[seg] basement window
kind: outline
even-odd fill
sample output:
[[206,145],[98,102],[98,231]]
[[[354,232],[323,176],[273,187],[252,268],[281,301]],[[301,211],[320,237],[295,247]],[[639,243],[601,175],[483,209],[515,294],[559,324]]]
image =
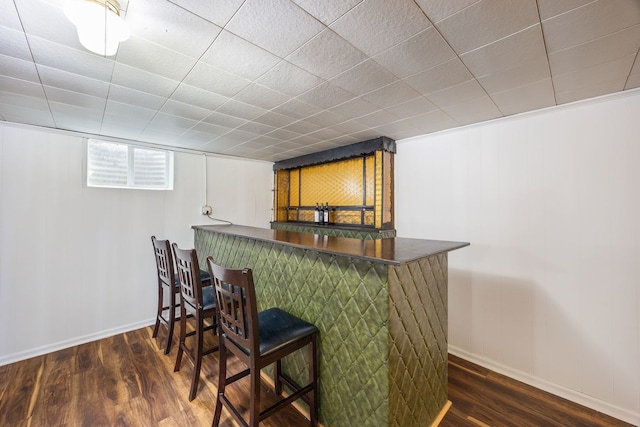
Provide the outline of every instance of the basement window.
[[92,187],[121,188],[160,190],[173,190],[173,152],[168,151],[92,139],[88,139],[87,152],[87,186]]

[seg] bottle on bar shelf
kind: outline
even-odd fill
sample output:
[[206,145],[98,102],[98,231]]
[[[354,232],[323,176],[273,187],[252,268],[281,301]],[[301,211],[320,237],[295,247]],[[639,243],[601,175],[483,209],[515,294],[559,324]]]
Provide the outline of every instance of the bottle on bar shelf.
[[330,223],[329,220],[329,206],[327,201],[326,203],[323,212],[323,219],[324,224],[328,225]]
[[316,207],[314,213],[314,223],[316,224],[320,224],[320,218],[321,212],[318,203],[316,203]]

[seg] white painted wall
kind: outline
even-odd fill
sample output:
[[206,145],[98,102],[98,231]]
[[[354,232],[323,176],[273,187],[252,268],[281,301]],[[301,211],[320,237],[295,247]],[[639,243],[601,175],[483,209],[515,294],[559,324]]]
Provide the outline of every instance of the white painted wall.
[[635,91],[398,142],[396,161],[395,214],[398,236],[472,242],[471,246],[449,254],[449,340],[450,352],[632,423],[640,425],[640,127],[640,91]]
[[[0,365],[150,324],[154,321],[156,298],[155,265],[150,238],[151,234],[174,241],[181,247],[193,247],[192,224],[215,223],[199,213],[205,197],[205,156],[175,152],[175,183],[173,191],[153,191],[86,188],[84,173],[84,138],[43,129],[0,123]],[[213,207],[213,216],[244,225],[268,227],[271,219],[273,170],[271,163],[207,156],[207,200]]]

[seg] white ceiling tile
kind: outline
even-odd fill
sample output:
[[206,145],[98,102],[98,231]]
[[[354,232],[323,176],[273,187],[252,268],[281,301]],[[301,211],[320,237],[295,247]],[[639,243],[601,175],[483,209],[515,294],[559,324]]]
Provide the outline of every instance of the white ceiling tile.
[[83,50],[78,50],[37,37],[33,36],[29,36],[29,45],[33,54],[34,59],[38,65],[44,65],[61,70],[91,78],[108,82],[111,78],[114,67],[114,60],[111,58],[105,58]]
[[427,94],[439,91],[459,84],[474,78],[464,64],[457,58],[456,58],[425,71],[403,79],[407,84],[422,94]]
[[5,120],[18,123],[22,123],[39,126],[50,127],[55,128],[56,124],[50,111],[35,107],[36,108],[3,102],[6,98],[0,98],[0,115]]
[[244,103],[235,99],[231,99],[217,109],[216,112],[248,120],[252,120],[262,115],[267,112],[267,110],[258,106]]
[[363,62],[331,79],[330,83],[356,95],[362,95],[392,83],[396,80],[396,77],[390,73],[376,62],[371,59]]
[[235,14],[239,7],[243,4],[244,0],[216,0],[215,2],[198,0],[170,0],[174,3],[212,22],[221,27],[223,27],[231,18]]
[[125,122],[131,124],[135,123],[140,125],[144,124],[145,125],[156,115],[157,111],[130,104],[108,100],[106,104],[105,114],[112,115],[124,118]]
[[535,1],[529,0],[483,0],[468,7],[436,24],[436,26],[455,51],[459,54],[468,52],[534,25],[538,22],[538,13]]
[[[286,130],[304,135],[305,134],[314,132],[320,129],[321,127],[315,124],[301,120],[292,123],[282,128]],[[296,137],[291,139],[291,141],[299,141],[300,137]]]
[[235,128],[244,124],[248,121],[238,117],[232,116],[218,112],[214,112],[204,119],[203,121],[207,123],[230,128]]
[[193,127],[190,131],[195,131],[203,133],[209,135],[213,138],[223,135],[231,131],[232,129],[231,127],[221,126],[214,124],[204,122],[200,122]]
[[557,100],[560,104],[581,98],[576,98],[570,93],[594,93],[588,97],[601,95],[605,89],[610,92],[623,90],[626,81],[636,56],[635,54],[628,56],[574,72],[553,76],[554,87],[557,95]]
[[115,85],[110,85],[108,93],[108,100],[134,105],[156,111],[162,107],[166,101],[166,98],[137,90],[113,84]]
[[50,86],[82,93],[95,96],[106,98],[109,91],[110,86],[108,82],[61,70],[43,65],[37,65],[38,73],[43,84]]
[[42,87],[40,84],[28,81],[10,77],[0,76],[0,91],[10,92],[27,96],[45,99],[45,95]]
[[63,3],[57,4],[53,4],[47,1],[20,1],[18,5],[18,11],[26,34],[36,36],[50,41],[77,49],[84,49],[80,44],[75,26],[65,15],[62,7]]
[[457,122],[463,125],[494,119],[502,116],[502,114],[495,104],[492,99],[487,96],[483,96],[469,101],[445,107],[442,109]]
[[146,124],[141,124],[138,122],[130,123],[127,121],[127,117],[108,114],[105,114],[101,124],[100,133],[102,135],[107,135],[126,139],[137,140],[140,136],[144,129]]
[[198,121],[185,118],[169,114],[161,113],[157,113],[149,124],[148,129],[153,129],[154,132],[160,132],[172,135],[181,135],[198,123]]
[[113,72],[112,83],[118,85],[130,88],[166,98],[170,96],[180,83],[178,81],[169,79],[156,74],[151,73],[132,67],[118,63],[116,63]]
[[248,122],[243,125],[237,128],[238,130],[253,133],[257,135],[261,135],[266,134],[275,130],[273,126],[266,125],[261,123],[253,122]]
[[[128,65],[143,70],[174,80],[181,80],[186,76],[196,63],[196,59],[166,48],[136,36],[132,36],[126,43],[121,43],[117,57],[119,64]],[[172,64],[168,68],[167,64]]]
[[32,61],[27,61],[10,56],[2,55],[0,53],[0,74],[9,77],[17,78],[37,83],[41,82],[40,81],[35,65]]
[[225,30],[216,39],[211,46],[202,56],[199,60],[229,72],[251,80],[255,79],[262,75],[277,64],[281,60],[277,56]]
[[420,96],[418,92],[402,81],[396,81],[394,83],[362,96],[362,98],[372,104],[382,108],[386,108],[406,102]]
[[289,141],[290,143],[299,144],[299,146],[296,150],[303,154],[308,154],[308,150],[304,150],[304,147],[315,144],[316,144],[322,141],[320,139],[309,135],[303,135],[299,137]]
[[48,86],[44,86],[47,99],[51,102],[57,102],[95,110],[104,110],[107,101],[101,97],[97,97],[76,92]]
[[590,3],[582,7],[546,20],[542,23],[548,52],[551,53],[574,46],[579,45],[640,23],[640,7],[629,7],[629,0],[610,0]]
[[278,139],[280,142],[296,138],[300,136],[299,132],[295,132],[283,129],[275,129],[275,130],[267,134],[266,135],[273,138]]
[[610,80],[607,81],[591,84],[587,86],[576,87],[565,90],[560,90],[556,89],[556,100],[558,105],[604,95],[614,93],[621,90],[619,80]]
[[341,104],[351,99],[353,95],[342,89],[327,82],[314,88],[298,97],[301,100],[324,109],[328,109],[339,104]]
[[213,111],[214,110],[229,100],[229,97],[210,92],[200,88],[183,83],[181,83],[171,95],[171,99],[177,101],[190,104]]
[[[324,141],[341,136],[341,134],[333,129],[324,128],[317,131],[309,133],[309,136],[321,139],[323,141]],[[323,149],[327,149],[335,147],[334,143],[330,145],[324,142],[322,143],[314,144],[317,151],[322,151]],[[320,144],[325,144],[325,148],[321,148]]]
[[401,118],[396,115],[384,110],[380,110],[371,114],[357,118],[356,121],[366,126],[370,127],[374,127],[383,125],[397,121]]
[[28,61],[32,61],[32,57],[26,37],[22,32],[12,29],[0,26],[0,54]]
[[319,2],[316,0],[291,0],[297,4],[326,25],[328,25],[347,12],[363,0],[326,0]]
[[401,120],[396,124],[404,124],[423,134],[440,131],[446,129],[458,127],[460,125],[446,113],[441,110],[437,110],[417,116]]
[[[199,58],[208,48],[221,30],[220,27],[185,9],[168,1],[161,2],[150,0],[137,0],[129,3],[126,15],[126,22],[133,36],[148,40],[163,47],[193,58]],[[129,41],[129,40],[122,43],[121,50]],[[142,54],[142,49],[137,54]]]
[[160,111],[163,113],[165,113],[177,116],[194,120],[199,121],[210,115],[212,111],[188,104],[169,99],[165,103]]
[[555,97],[552,83],[550,78],[531,84],[491,94],[491,97],[500,110],[505,115],[509,115],[545,108],[555,105]]
[[207,133],[199,132],[191,129],[187,131],[181,136],[185,141],[189,143],[189,148],[197,148],[204,144],[208,143],[210,141],[215,137]]
[[637,56],[633,66],[626,83],[625,89],[630,89],[640,87],[640,56]]
[[330,29],[326,29],[287,57],[288,61],[309,72],[324,79],[329,79],[351,68],[361,62],[367,59],[366,55],[345,40]]
[[395,45],[408,39],[431,25],[418,6],[411,0],[395,0],[391,2],[384,0],[368,0],[359,4],[332,24],[330,28],[369,56],[373,56]]
[[451,0],[443,1],[421,0],[416,0],[417,3],[422,9],[430,20],[435,23],[444,19],[472,5],[481,0]]
[[307,91],[324,82],[324,80],[294,65],[287,61],[281,61],[266,73],[256,80],[257,83],[282,93],[292,96],[296,96]]
[[4,1],[0,3],[0,26],[10,28],[15,30],[22,31],[22,25],[19,18],[15,5],[13,1]]
[[198,62],[183,82],[190,85],[224,96],[231,97],[235,95],[241,90],[250,84],[250,81],[234,74],[229,73],[225,71],[209,65],[202,62]]
[[411,136],[415,135],[415,129],[409,126],[405,123],[399,121],[392,123],[376,127],[372,129],[377,135],[383,135],[395,140],[399,140],[407,138]]
[[272,126],[278,128],[290,124],[292,121],[291,117],[278,113],[270,111],[254,119],[254,121]]
[[343,116],[326,110],[304,119],[305,122],[309,122],[318,125],[322,127],[330,127],[348,120]]
[[255,134],[248,132],[242,131],[235,129],[217,138],[223,141],[232,141],[237,144],[241,144],[246,142],[254,138],[255,138]]
[[378,110],[378,107],[360,98],[353,98],[346,102],[333,107],[329,110],[346,117],[351,118],[355,118],[370,114]]
[[297,6],[288,0],[247,0],[230,21],[225,28],[245,39],[283,58],[313,37],[323,29],[323,25]]
[[637,52],[640,47],[640,24],[631,27],[591,41],[583,44],[549,54],[549,60],[552,72],[554,75],[577,71],[581,69],[620,58]]
[[590,3],[594,2],[594,0],[565,0],[561,1],[555,0],[537,0],[540,16],[541,20],[545,20],[549,18],[569,11],[580,7]]
[[253,83],[242,90],[232,99],[239,101],[266,109],[267,110],[271,109],[287,101],[289,97],[283,94],[258,84]]
[[334,130],[340,133],[345,134],[351,134],[363,131],[369,128],[369,127],[353,119],[339,124],[331,127],[328,129]]
[[35,97],[22,94],[18,94],[13,92],[9,92],[0,90],[0,102],[6,105],[12,105],[34,109],[44,110],[48,111],[49,109],[47,99],[43,96]]
[[399,77],[406,77],[431,68],[437,65],[445,62],[455,57],[454,52],[434,27],[430,27],[405,41],[375,56],[373,59]]
[[386,108],[386,110],[392,113],[401,118],[406,118],[415,116],[429,112],[437,109],[437,107],[423,96],[418,97],[413,99],[406,102],[402,103]]
[[482,76],[477,79],[484,89],[489,93],[501,92],[510,88],[514,88],[530,84],[539,81],[550,78],[550,73],[546,55],[541,57],[530,59],[522,62],[513,68],[500,71],[493,74]]
[[97,110],[84,108],[62,103],[52,102],[48,102],[57,127],[70,130],[76,130],[82,132],[99,133],[104,110]]
[[468,81],[448,88],[440,91],[428,94],[427,98],[436,105],[441,108],[442,108],[470,101],[487,95],[486,93],[477,81],[473,80]]
[[517,67],[524,62],[536,58],[545,57],[546,53],[541,28],[539,24],[501,39],[495,42],[461,55],[460,57],[472,74],[478,77]]
[[273,109],[274,112],[282,114],[295,119],[301,119],[312,115],[318,113],[323,110],[318,107],[312,105],[298,99],[293,98]]

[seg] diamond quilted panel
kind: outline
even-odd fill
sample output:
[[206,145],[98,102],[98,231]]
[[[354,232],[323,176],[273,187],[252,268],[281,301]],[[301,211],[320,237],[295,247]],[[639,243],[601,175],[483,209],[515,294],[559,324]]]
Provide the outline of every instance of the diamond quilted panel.
[[425,426],[430,425],[446,403],[447,397],[447,254],[442,254],[404,265],[390,267],[389,278],[390,317],[389,322],[390,344],[389,366],[390,382],[390,409],[394,416],[390,420],[390,425],[396,427]]
[[[324,425],[335,427],[365,426],[378,427],[389,424],[389,332],[388,328],[389,306],[387,287],[388,267],[383,264],[332,255],[239,237],[212,233],[195,229],[195,246],[200,262],[205,265],[206,256],[212,255],[217,262],[232,268],[253,268],[259,309],[277,306],[316,325],[320,331],[320,420]],[[285,360],[284,369],[295,381],[303,382],[307,376],[305,353],[301,352]]]

